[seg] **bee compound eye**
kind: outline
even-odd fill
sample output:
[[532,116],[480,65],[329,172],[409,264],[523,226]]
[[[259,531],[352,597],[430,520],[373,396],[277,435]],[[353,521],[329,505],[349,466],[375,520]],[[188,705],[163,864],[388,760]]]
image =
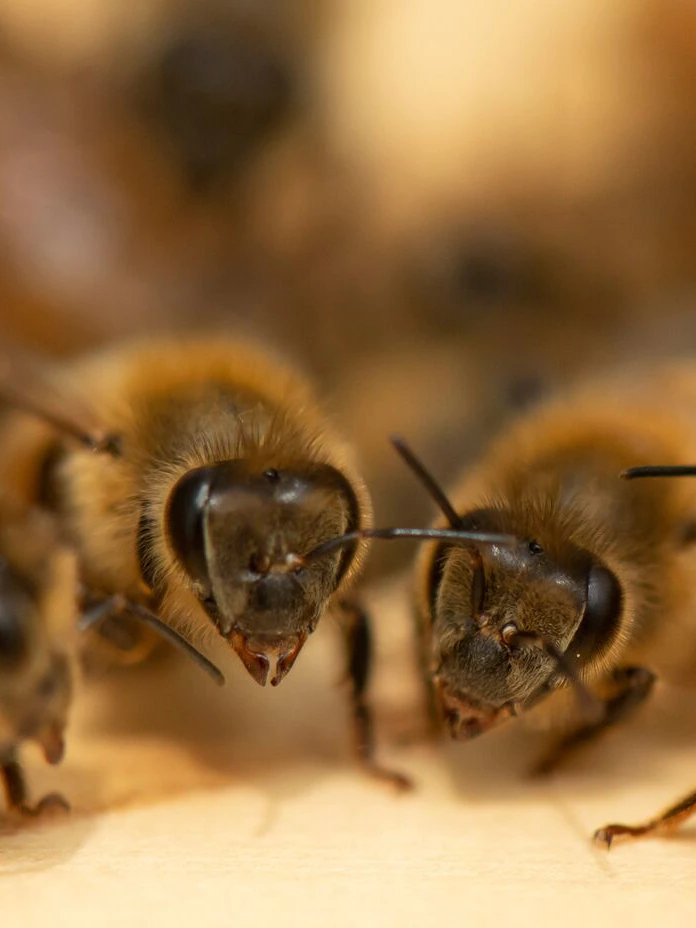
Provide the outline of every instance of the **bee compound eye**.
[[597,659],[613,641],[619,632],[623,610],[623,591],[620,583],[614,572],[601,562],[594,560],[591,564],[587,574],[585,607],[583,615],[574,636],[566,650],[573,662],[582,667],[589,659]]
[[623,602],[623,594],[619,583],[614,573],[602,564],[594,564],[589,573],[587,585],[587,602],[583,622],[589,627],[595,629],[598,638],[607,636],[617,625]]
[[174,487],[171,494],[166,516],[166,526],[172,548],[181,565],[192,580],[208,587],[209,581],[204,539],[204,525],[205,513],[210,499],[212,475],[211,468],[204,467],[187,472]]

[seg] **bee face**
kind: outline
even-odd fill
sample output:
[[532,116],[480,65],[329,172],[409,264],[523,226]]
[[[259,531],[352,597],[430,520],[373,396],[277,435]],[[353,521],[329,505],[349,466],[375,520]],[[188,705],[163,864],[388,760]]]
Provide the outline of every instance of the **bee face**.
[[[616,633],[621,613],[622,592],[614,574],[584,550],[568,543],[554,551],[553,558],[536,540],[520,539],[518,545],[441,548],[432,565],[431,592],[433,623],[432,658],[436,682],[444,712],[453,734],[461,738],[473,737],[536,702],[563,681],[550,654],[541,648],[520,647],[515,638],[518,633],[531,633],[565,655],[570,663],[580,668],[588,659],[598,657]],[[510,531],[510,522],[503,511],[481,510],[463,518],[463,527],[486,531]]]
[[330,596],[338,586],[355,553],[355,548],[339,551],[304,566],[301,558],[323,542],[359,527],[359,508],[354,492],[345,477],[332,466],[321,464],[292,464],[279,468],[256,465],[248,459],[238,459],[192,470],[182,477],[171,493],[165,518],[170,545],[207,614],[238,654],[252,676],[264,686],[270,670],[269,656],[276,656],[277,666],[272,682],[276,686],[289,671],[305,641],[314,630]]

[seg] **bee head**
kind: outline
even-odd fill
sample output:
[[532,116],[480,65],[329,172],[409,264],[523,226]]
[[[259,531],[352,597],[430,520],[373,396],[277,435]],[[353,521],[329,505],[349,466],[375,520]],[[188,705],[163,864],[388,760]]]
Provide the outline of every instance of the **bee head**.
[[354,491],[344,475],[331,465],[299,463],[274,468],[238,458],[189,471],[177,482],[169,498],[165,520],[170,547],[190,581],[191,587],[221,634],[228,640],[256,681],[265,685],[273,656],[277,662],[272,684],[277,685],[291,668],[309,634],[313,632],[330,598],[342,581],[356,553],[358,541],[305,564],[303,557],[325,542],[359,528],[360,510]]
[[518,542],[506,545],[438,546],[429,577],[429,596],[432,621],[432,661],[436,687],[453,736],[466,739],[475,736],[536,703],[550,691],[568,681],[579,683],[577,673],[585,664],[600,657],[617,633],[622,609],[622,590],[615,575],[589,552],[569,543],[555,547],[553,558],[537,540],[520,536],[509,516],[502,510],[478,510],[460,518],[461,529],[512,533]]

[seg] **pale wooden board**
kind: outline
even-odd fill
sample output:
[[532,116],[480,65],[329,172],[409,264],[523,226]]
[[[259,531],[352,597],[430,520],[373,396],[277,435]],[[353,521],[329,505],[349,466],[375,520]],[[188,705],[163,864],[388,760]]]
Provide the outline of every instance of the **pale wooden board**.
[[362,776],[351,766],[342,693],[336,688],[338,637],[328,623],[319,631],[280,690],[261,690],[229,661],[224,665],[231,678],[227,689],[218,691],[193,668],[166,661],[86,686],[81,694],[64,765],[54,770],[29,753],[32,788],[62,789],[74,805],[71,819],[0,834],[0,911],[5,925],[281,925],[613,925],[687,925],[696,915],[696,832],[686,829],[679,838],[620,846],[606,855],[588,842],[592,829],[610,820],[641,819],[695,785],[694,699],[673,691],[661,697],[645,716],[586,753],[545,785],[528,783],[522,776],[540,741],[516,725],[467,745],[432,745],[417,737],[423,728],[410,653],[403,587],[372,597],[379,623],[380,669],[377,681],[382,756],[417,779],[418,791],[403,797]]

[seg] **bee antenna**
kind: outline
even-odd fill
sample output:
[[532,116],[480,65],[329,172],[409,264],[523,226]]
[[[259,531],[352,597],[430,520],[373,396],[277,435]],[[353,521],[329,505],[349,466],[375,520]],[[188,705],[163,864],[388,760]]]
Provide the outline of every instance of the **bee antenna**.
[[36,418],[73,439],[90,450],[100,454],[107,454],[115,458],[120,457],[122,452],[122,439],[118,434],[99,430],[90,430],[83,427],[80,423],[40,402],[35,401],[30,395],[24,396],[6,384],[0,383],[0,397],[8,404]]
[[564,676],[575,691],[584,713],[589,718],[598,716],[603,710],[603,704],[585,685],[580,678],[576,670],[566,656],[554,644],[535,632],[517,629],[511,622],[503,632],[503,640],[508,644],[542,649],[555,664],[557,672]]
[[696,466],[691,465],[681,466],[654,465],[656,466],[638,466],[629,468],[623,471],[620,476],[627,480],[639,478],[660,477],[696,476]]
[[179,632],[165,623],[149,610],[136,603],[131,608],[138,619],[156,631],[165,639],[191,659],[219,686],[224,686],[226,681],[224,676],[217,666],[204,655]]
[[359,541],[371,538],[389,540],[401,538],[423,540],[448,540],[454,542],[481,544],[515,544],[516,537],[507,534],[472,531],[460,529],[416,528],[395,527],[394,528],[366,529],[353,531],[331,539],[321,544],[306,555],[293,558],[293,566],[302,567],[337,550]]
[[456,528],[461,525],[461,519],[440,485],[415,454],[403,438],[396,436],[391,436],[390,441],[397,452],[427,490],[447,519],[452,528]]

